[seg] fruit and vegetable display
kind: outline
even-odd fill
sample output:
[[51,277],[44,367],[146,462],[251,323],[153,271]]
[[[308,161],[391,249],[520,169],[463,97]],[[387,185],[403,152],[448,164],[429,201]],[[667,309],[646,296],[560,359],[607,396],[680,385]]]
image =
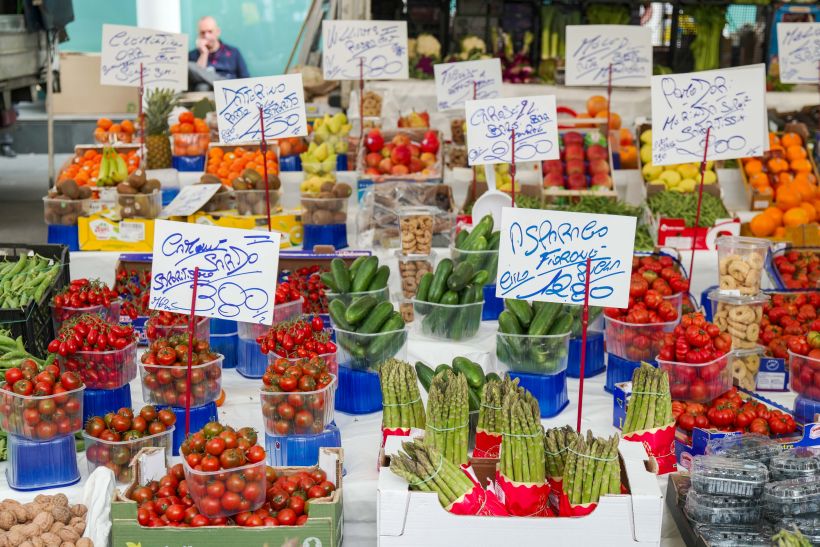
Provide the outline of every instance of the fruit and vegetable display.
[[76,547],[94,547],[93,541],[87,537],[82,537],[86,530],[88,509],[84,504],[70,504],[65,494],[59,493],[54,495],[39,494],[34,501],[23,504],[15,499],[5,499],[0,504],[0,540],[10,545],[38,544],[54,546],[58,546],[70,544]]
[[[684,220],[686,227],[694,227],[697,216],[698,193],[659,192],[648,197],[646,201],[647,206],[652,213],[661,218],[680,218]],[[708,193],[703,192],[699,227],[706,228],[714,226],[717,220],[731,217],[721,199]]]
[[363,152],[363,158],[364,164],[360,166],[364,173],[370,175],[387,175],[402,176],[412,174],[431,175],[440,172],[441,168],[438,164],[439,150],[441,146],[440,135],[437,130],[430,130],[425,132],[421,140],[413,140],[413,136],[400,131],[387,142],[380,129],[371,129],[365,136],[365,148]]
[[624,435],[637,431],[649,430],[667,425],[674,422],[668,373],[647,364],[643,364],[633,372],[632,383],[632,394],[627,407],[626,417],[622,429]]
[[[100,149],[87,149],[78,151],[76,156],[72,159],[70,164],[63,169],[58,176],[58,185],[70,180],[74,182],[77,187],[92,186],[113,186],[117,183],[113,180],[115,174],[123,180],[130,174],[136,171],[140,165],[140,158],[137,148],[122,152],[117,152],[107,147]],[[68,192],[60,192],[72,197],[73,190]],[[124,176],[120,168],[124,166],[126,171]]]
[[279,155],[284,158],[290,156],[298,155],[306,151],[308,146],[307,143],[303,137],[289,137],[276,140],[279,151]]
[[276,358],[268,367],[262,378],[263,384],[260,396],[266,431],[271,435],[282,436],[293,434],[301,435],[321,433],[333,417],[333,396],[335,389],[335,376],[329,372],[327,362],[319,357],[294,359]]
[[[334,258],[331,262],[329,272],[320,273],[320,279],[333,295],[344,295],[366,292],[386,290],[390,274],[390,267],[385,264],[380,265],[378,257],[374,256],[359,256],[348,266],[341,258]],[[334,300],[331,294],[329,299]]]
[[347,201],[352,193],[352,187],[346,183],[326,181],[318,187],[309,185],[308,181],[304,181],[301,186],[302,194],[300,201],[303,209],[301,217],[303,225],[319,225],[338,224],[345,225],[348,217],[347,210]]
[[303,306],[303,313],[308,314],[320,314],[327,313],[327,298],[325,293],[327,288],[321,278],[321,274],[325,271],[319,264],[314,264],[310,266],[305,266],[286,273],[280,277],[280,285],[287,282],[290,292],[295,291],[302,295]]
[[621,490],[621,469],[618,454],[619,437],[615,435],[608,439],[596,437],[588,430],[586,435],[578,435],[575,441],[569,448],[563,474],[563,490],[572,505],[579,505],[597,503],[601,496],[608,494],[618,494]]
[[0,261],[0,309],[25,308],[31,302],[38,304],[61,272],[63,265],[51,259],[36,255],[21,254],[17,260],[6,260]]
[[470,412],[479,411],[480,403],[484,398],[483,392],[485,384],[494,380],[499,382],[500,378],[495,372],[485,373],[479,364],[464,356],[453,357],[451,364],[441,363],[434,369],[419,361],[415,365],[416,374],[420,383],[425,391],[429,393],[433,379],[440,374],[451,372],[465,377],[469,389],[468,394],[468,404]]
[[118,300],[119,296],[117,292],[98,279],[79,278],[71,280],[68,286],[63,288],[52,297],[52,316],[55,321],[60,323],[84,311],[100,313],[110,321],[115,323],[119,321],[119,314],[109,316],[112,304]]
[[[794,206],[801,206],[802,203],[812,203],[816,190],[817,179],[809,152],[801,135],[795,132],[787,132],[780,134],[769,132],[769,149],[760,157],[741,158],[742,171],[746,184],[761,194],[767,194],[772,203],[786,212]],[[792,203],[795,197],[793,193],[797,193],[796,205]],[[762,238],[772,234],[763,234]]]
[[382,428],[386,430],[407,429],[414,428],[425,429],[425,410],[419,391],[416,372],[410,363],[395,359],[389,359],[381,364],[379,371],[383,411]]
[[[808,345],[807,337],[810,331],[820,331],[820,322],[816,311],[820,308],[820,293],[812,292],[797,292],[793,293],[773,293],[770,300],[763,305],[763,314],[760,324],[760,342],[767,347],[767,354],[777,358],[788,359],[790,350],[794,353],[804,354],[804,340]],[[811,346],[805,353],[807,356],[810,352]]]
[[116,122],[106,117],[102,117],[97,120],[93,135],[95,142],[102,144],[131,143],[135,137],[136,128],[134,123],[130,120],[123,120]]
[[144,269],[129,268],[121,263],[115,273],[114,291],[121,297],[121,314],[133,320],[140,316],[146,316],[150,313],[148,307],[150,295],[151,273],[150,268]]
[[434,273],[427,272],[420,280],[416,294],[414,311],[422,316],[422,332],[427,335],[454,340],[460,340],[474,336],[480,325],[483,300],[483,288],[489,277],[487,270],[476,270],[470,262],[464,261],[455,266],[453,260],[446,258],[439,262]]
[[782,284],[782,288],[791,290],[800,289],[815,289],[820,288],[820,254],[815,250],[802,250],[790,248],[781,254],[777,254],[773,259],[772,263]]
[[433,378],[428,391],[428,395],[425,432],[425,443],[432,448],[437,450],[444,458],[457,465],[465,464],[468,460],[469,418],[468,388],[465,376],[460,374],[456,374],[449,370],[445,370]]
[[[576,328],[580,331],[582,307],[543,302],[529,302],[507,298],[504,302],[505,310],[500,313],[498,319],[498,333],[496,337],[496,355],[499,361],[514,371],[519,372],[545,374],[556,374],[566,368],[569,336]],[[589,313],[589,321],[594,320],[602,309],[593,307]]]
[[379,301],[375,296],[365,295],[353,299],[349,306],[345,307],[341,300],[332,300],[329,305],[329,314],[336,333],[336,342],[343,350],[339,360],[351,368],[360,369],[373,368],[390,357],[394,357],[407,341],[407,333],[404,320],[400,312],[395,309],[391,301]]
[[488,214],[470,229],[464,228],[457,233],[454,246],[451,251],[451,256],[455,266],[459,266],[463,262],[470,263],[475,272],[486,271],[488,279],[484,284],[491,284],[495,282],[498,268],[498,253],[501,237],[500,230],[493,230],[494,224],[492,215]]
[[797,427],[795,421],[790,415],[755,400],[744,400],[734,386],[728,391],[707,404],[679,401],[672,401],[672,414],[678,427],[685,432],[691,432],[695,427],[703,429],[715,429],[721,431],[735,431],[777,436],[793,433]]
[[542,161],[543,182],[544,188],[561,188],[569,190],[582,190],[600,188],[611,189],[613,185],[611,174],[610,156],[604,132],[596,130],[591,130],[585,133],[574,131],[569,131],[561,135],[560,144],[561,158],[556,160],[546,160]]
[[642,166],[641,171],[644,179],[648,184],[661,186],[665,190],[680,193],[698,193],[700,184],[702,179],[704,185],[715,185],[718,181],[713,161],[707,162],[705,170],[701,178],[701,166],[699,162],[658,166],[652,164],[652,129],[645,129],[639,136],[641,146],[639,152]]
[[[144,401],[150,404],[168,405],[178,407],[185,407],[188,399],[188,362],[189,340],[188,333],[172,335],[166,338],[160,338],[151,342],[148,348],[140,357],[140,370]],[[197,407],[218,399],[221,391],[222,365],[222,357],[210,350],[209,341],[194,338],[191,345],[190,406]]]
[[330,334],[325,328],[323,320],[317,315],[301,317],[275,324],[264,334],[256,340],[263,354],[272,354],[277,357],[294,358],[312,358],[334,354],[337,346],[331,341]]
[[268,200],[273,211],[279,202],[280,196],[281,181],[276,173],[268,172],[267,199],[264,175],[259,173],[256,169],[245,167],[243,171],[236,177],[232,179],[233,194],[235,198],[237,213],[242,216],[267,214]]
[[788,342],[789,354],[790,388],[797,393],[815,401],[820,400],[820,331],[812,330],[806,335],[796,335],[791,337]]
[[269,148],[264,156],[258,147],[236,146],[238,147],[214,146],[208,149],[205,172],[217,176],[224,186],[233,186],[233,181],[240,178],[247,178],[246,169],[255,171],[261,181],[264,174],[264,164],[267,163],[267,170],[269,178],[269,182],[273,183],[272,175],[279,175],[279,166],[275,151]]

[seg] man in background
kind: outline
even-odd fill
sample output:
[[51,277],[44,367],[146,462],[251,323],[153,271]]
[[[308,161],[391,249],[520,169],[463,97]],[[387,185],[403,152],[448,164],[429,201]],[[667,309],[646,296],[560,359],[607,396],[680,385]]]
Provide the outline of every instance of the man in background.
[[238,49],[220,41],[221,31],[215,19],[210,16],[203,16],[198,23],[198,37],[195,43],[197,48],[189,52],[189,87],[195,91],[209,91],[213,89],[213,81],[227,79],[248,78],[249,74],[244,59]]

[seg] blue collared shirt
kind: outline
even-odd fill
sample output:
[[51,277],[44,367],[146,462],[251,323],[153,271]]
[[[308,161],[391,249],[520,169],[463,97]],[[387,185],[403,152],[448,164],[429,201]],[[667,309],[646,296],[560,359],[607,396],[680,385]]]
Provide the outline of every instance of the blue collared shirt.
[[[245,78],[249,77],[249,73],[243,57],[238,49],[220,41],[220,46],[218,50],[209,54],[207,66],[212,69],[218,74],[228,79]],[[189,61],[195,62],[199,59],[200,53],[197,49],[189,51]]]

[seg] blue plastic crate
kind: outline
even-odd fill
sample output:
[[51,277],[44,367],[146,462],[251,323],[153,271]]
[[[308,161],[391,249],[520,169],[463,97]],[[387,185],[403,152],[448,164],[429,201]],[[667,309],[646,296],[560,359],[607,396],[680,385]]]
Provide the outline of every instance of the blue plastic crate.
[[293,155],[285,156],[279,158],[279,166],[280,172],[297,172],[302,170],[302,166],[300,157],[297,153]]
[[200,156],[172,156],[172,167],[183,172],[200,172],[205,170],[206,156],[202,155]]
[[[218,413],[215,401],[201,406],[191,408],[190,417],[190,432],[192,433],[200,430],[207,422],[218,420]],[[173,436],[173,441],[172,454],[175,456],[179,455],[179,449],[186,436],[185,431],[185,407],[166,406],[161,408],[167,408],[173,411],[176,417],[176,421]]]
[[337,250],[343,249],[348,247],[347,234],[347,228],[346,224],[331,224],[327,225],[303,225],[303,240],[302,245],[304,249],[310,250],[319,245],[331,245]]
[[169,203],[171,203],[179,194],[179,188],[162,188],[162,206],[167,207]]
[[814,423],[816,414],[820,413],[820,401],[807,398],[803,396],[797,396],[794,403],[793,411],[798,422],[805,423]]
[[103,416],[109,412],[114,412],[124,407],[131,408],[132,401],[129,383],[119,388],[110,390],[98,389],[84,389],[83,414],[83,422],[87,421],[90,417],[97,416]]
[[511,379],[519,378],[519,385],[531,392],[538,402],[542,418],[548,418],[558,415],[569,403],[567,392],[566,372],[563,371],[557,374],[551,375],[532,374],[516,372],[508,372]]
[[496,297],[496,284],[486,285],[483,288],[484,304],[482,311],[482,321],[495,321],[504,309],[504,299]]
[[382,398],[379,377],[377,373],[353,369],[341,363],[339,364],[338,385],[335,397],[335,410],[349,414],[367,414],[382,411]]
[[217,318],[210,318],[210,331],[211,335],[216,334],[236,334],[238,331],[238,324],[236,321]]
[[[607,372],[606,381],[604,389],[609,393],[613,393],[615,383],[627,382],[632,380],[633,371],[641,366],[641,362],[627,360],[609,353],[607,360]],[[657,366],[653,360],[648,363]]]
[[48,229],[47,242],[50,244],[57,244],[66,245],[69,251],[74,252],[79,251],[78,226],[76,225],[48,225]]
[[238,348],[239,338],[237,333],[232,334],[210,334],[210,345],[212,350],[224,356],[222,367],[224,369],[231,369],[236,368],[237,362]]
[[[606,367],[605,360],[605,356],[604,337],[602,332],[588,331],[587,335],[585,373],[585,378],[589,378],[604,372]],[[580,363],[582,343],[582,337],[570,338],[567,375],[572,378],[580,378]]]
[[315,466],[318,462],[319,448],[324,447],[341,447],[341,437],[339,428],[332,422],[320,435],[299,435],[281,436],[265,435],[265,442],[267,454],[267,464],[273,466]]
[[6,478],[9,486],[14,490],[27,491],[67,486],[76,483],[80,480],[80,473],[77,464],[75,440],[73,435],[64,436],[49,441],[41,442],[28,440],[21,437],[9,434],[7,438],[7,452],[9,461],[6,470]]
[[236,369],[243,377],[257,379],[263,376],[268,365],[268,356],[262,353],[259,345],[255,340],[238,337],[237,346]]

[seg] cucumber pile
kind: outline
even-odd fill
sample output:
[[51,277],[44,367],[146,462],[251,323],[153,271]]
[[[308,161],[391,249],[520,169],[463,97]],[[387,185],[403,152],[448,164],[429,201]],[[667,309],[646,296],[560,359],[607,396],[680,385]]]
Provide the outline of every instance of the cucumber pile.
[[[552,374],[559,372],[563,367],[567,353],[565,339],[557,337],[553,338],[548,336],[571,333],[574,323],[582,308],[578,306],[566,306],[556,303],[533,302],[532,305],[522,300],[506,299],[505,308],[498,317],[499,331],[496,338],[496,354],[499,361],[507,365],[512,371],[529,373]],[[532,337],[507,336],[505,335],[528,335]]]
[[476,412],[480,409],[481,393],[484,385],[491,380],[502,381],[496,373],[492,372],[485,374],[480,365],[465,357],[460,356],[454,358],[451,365],[445,364],[438,365],[435,370],[422,362],[416,362],[415,366],[416,374],[423,388],[428,392],[435,376],[451,371],[457,375],[461,375],[465,377],[468,387],[468,403],[470,412]]
[[330,264],[330,271],[321,274],[319,279],[334,293],[344,295],[352,293],[359,293],[386,289],[391,269],[386,265],[380,265],[377,256],[359,256],[348,267],[341,258],[334,258]]
[[435,271],[426,273],[421,279],[417,288],[415,311],[425,316],[422,322],[422,330],[424,334],[455,340],[465,339],[475,335],[481,323],[481,306],[472,306],[449,308],[438,306],[427,306],[425,302],[449,306],[473,304],[483,302],[483,288],[489,278],[487,270],[476,270],[470,262],[464,261],[456,266],[451,259],[445,258],[438,265]]
[[[472,231],[462,230],[457,234],[454,248],[451,253],[455,264],[459,265],[463,262],[470,262],[475,271],[484,270],[489,274],[486,284],[492,284],[496,280],[498,265],[498,253],[500,242],[500,230],[493,231],[493,219],[491,215],[485,215],[474,227]],[[496,251],[492,253],[484,252],[479,253],[469,251]]]
[[347,306],[340,300],[332,300],[328,306],[328,311],[336,333],[336,342],[350,356],[339,361],[355,369],[369,369],[378,370],[378,365],[387,359],[394,356],[405,343],[407,336],[404,320],[399,312],[395,310],[392,303],[388,301],[379,301],[375,296],[366,295],[357,297]]

